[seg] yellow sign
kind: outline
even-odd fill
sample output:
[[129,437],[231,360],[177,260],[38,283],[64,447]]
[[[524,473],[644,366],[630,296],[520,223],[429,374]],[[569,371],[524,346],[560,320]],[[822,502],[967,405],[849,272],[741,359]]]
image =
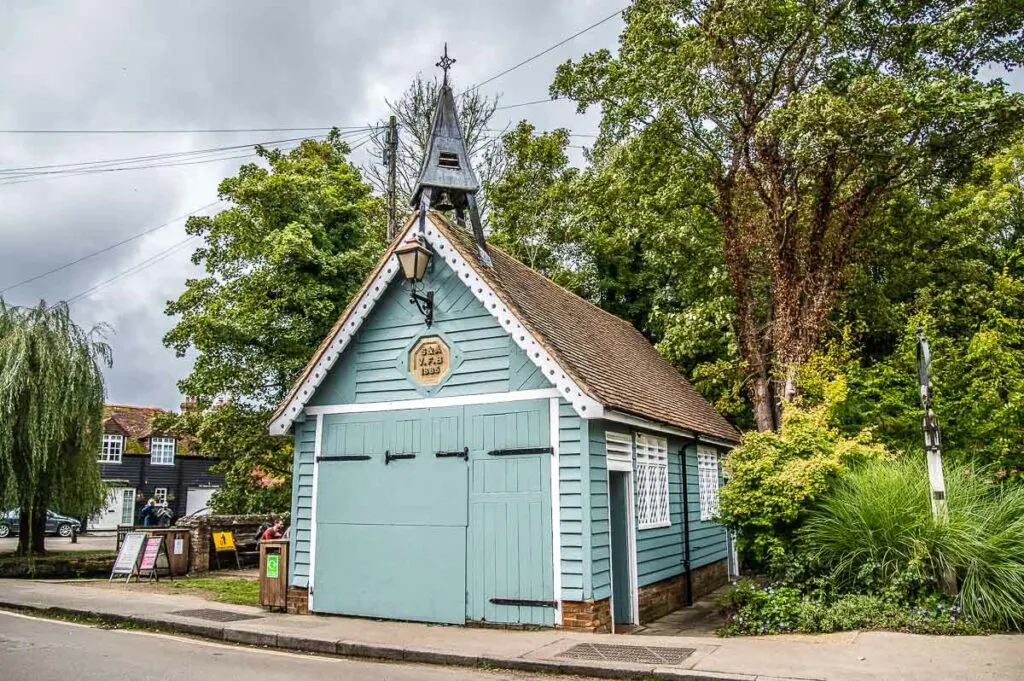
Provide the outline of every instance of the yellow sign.
[[415,381],[423,385],[437,385],[449,371],[451,363],[449,347],[439,336],[430,336],[420,339],[409,352],[409,371]]
[[213,538],[216,552],[236,551],[236,549],[232,532],[228,531],[224,532],[213,532]]

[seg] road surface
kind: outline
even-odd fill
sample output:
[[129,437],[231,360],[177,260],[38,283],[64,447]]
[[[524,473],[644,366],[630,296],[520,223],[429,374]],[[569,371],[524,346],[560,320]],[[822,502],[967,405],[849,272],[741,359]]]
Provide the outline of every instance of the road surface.
[[551,677],[534,676],[511,672],[499,673],[452,667],[375,663],[244,648],[132,630],[113,630],[37,618],[0,611],[0,679],[7,681],[178,681],[213,679],[217,681],[451,681],[550,681]]

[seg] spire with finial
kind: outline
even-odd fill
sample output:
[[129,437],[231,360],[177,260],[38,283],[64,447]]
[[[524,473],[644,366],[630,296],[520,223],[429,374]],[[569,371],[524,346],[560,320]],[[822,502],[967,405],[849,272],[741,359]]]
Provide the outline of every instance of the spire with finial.
[[420,210],[419,221],[421,232],[425,227],[426,210],[433,209],[443,211],[454,210],[457,224],[465,227],[467,211],[481,259],[489,267],[491,262],[483,232],[475,195],[480,187],[471,166],[468,151],[458,118],[454,97],[449,81],[449,70],[456,60],[449,57],[446,42],[444,52],[437,65],[445,71],[432,121],[428,143],[410,205]]

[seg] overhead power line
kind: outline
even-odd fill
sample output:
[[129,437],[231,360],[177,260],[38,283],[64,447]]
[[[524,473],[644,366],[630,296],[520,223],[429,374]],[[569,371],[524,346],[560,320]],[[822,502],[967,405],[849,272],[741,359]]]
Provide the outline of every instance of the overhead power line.
[[112,277],[66,299],[67,304],[70,305],[83,298],[102,289],[120,279],[131,275],[149,267],[181,250],[199,236],[190,236],[180,241],[127,269],[120,271]]
[[0,129],[0,134],[42,134],[65,135],[79,134],[88,135],[124,135],[147,134],[218,134],[260,132],[303,132],[328,131],[333,127],[338,127],[339,131],[349,130],[364,129],[368,126],[320,126],[318,127],[271,127],[239,128],[217,128],[195,129],[184,128],[152,129]]
[[531,62],[582,35],[594,29],[621,14],[629,6],[626,6],[618,9],[610,15],[571,35],[543,50],[512,66],[466,89],[468,90],[479,88]]
[[181,220],[188,218],[216,205],[221,203],[220,198],[212,202],[171,219],[158,226],[150,228],[117,242],[101,248],[76,259],[63,264],[46,271],[10,285],[0,290],[0,295],[26,284],[33,282],[69,268],[80,263],[165,228]]

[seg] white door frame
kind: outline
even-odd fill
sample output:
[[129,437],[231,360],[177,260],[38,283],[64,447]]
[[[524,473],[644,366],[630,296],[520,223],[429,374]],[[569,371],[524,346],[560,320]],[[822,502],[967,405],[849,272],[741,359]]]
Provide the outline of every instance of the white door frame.
[[[311,507],[309,572],[307,583],[307,589],[308,595],[307,606],[310,612],[315,612],[314,602],[315,592],[314,585],[316,561],[317,519],[319,464],[322,448],[323,422],[323,414],[316,414],[314,451],[313,456],[313,477]],[[298,541],[294,531],[291,535],[290,541]]]
[[556,604],[555,621],[555,626],[562,626],[563,618],[561,575],[560,517],[559,454],[559,421],[560,417],[559,398],[553,396],[549,401],[549,422],[551,455],[550,459],[551,487],[551,500],[552,566],[553,599]]
[[[609,498],[609,513],[612,513],[611,500],[610,477],[611,473],[626,473],[626,504],[627,548],[628,554],[627,569],[629,576],[629,589],[631,605],[631,624],[638,625],[639,621],[637,558],[634,499],[634,475],[633,468],[631,463],[608,458],[606,473],[606,486]],[[614,594],[613,544],[611,516],[609,517],[609,567],[611,594],[609,601],[612,630],[613,634],[615,625]]]

